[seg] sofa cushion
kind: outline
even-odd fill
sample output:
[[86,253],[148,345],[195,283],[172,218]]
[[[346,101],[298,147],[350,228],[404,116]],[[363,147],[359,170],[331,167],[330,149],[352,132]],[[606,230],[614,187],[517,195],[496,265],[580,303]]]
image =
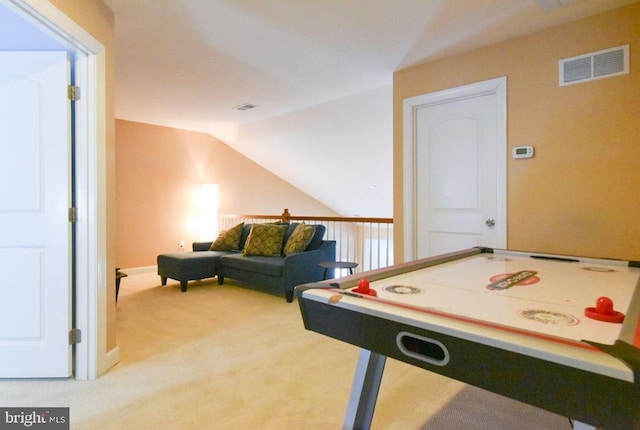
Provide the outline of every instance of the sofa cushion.
[[226,268],[244,272],[256,273],[276,277],[281,277],[282,275],[284,264],[284,258],[279,258],[260,256],[247,256],[240,254],[229,254],[221,257],[220,264]]
[[242,254],[246,256],[281,256],[282,250],[285,234],[287,229],[287,225],[265,224],[253,224],[244,248]]
[[283,254],[288,255],[290,254],[304,251],[308,246],[311,241],[315,232],[315,228],[311,226],[302,223],[296,225],[292,234],[286,240],[284,247]]
[[228,253],[225,252],[213,251],[201,251],[197,252],[183,252],[157,255],[158,274],[162,276],[178,280],[188,280],[201,279],[215,276],[220,258]]
[[213,242],[210,248],[211,251],[227,251],[236,250],[240,249],[240,240],[244,225],[244,223],[241,223],[227,230],[221,232],[217,239]]
[[306,250],[307,251],[318,249],[322,244],[326,229],[325,225],[317,224],[312,226],[315,228],[315,232]]
[[253,224],[249,223],[248,224],[244,224],[241,234],[239,246],[239,250],[241,250],[245,248],[246,242],[251,230],[252,225]]
[[286,245],[286,243],[289,239],[299,224],[300,223],[291,223],[290,225],[289,223],[287,230],[285,234],[284,242]]

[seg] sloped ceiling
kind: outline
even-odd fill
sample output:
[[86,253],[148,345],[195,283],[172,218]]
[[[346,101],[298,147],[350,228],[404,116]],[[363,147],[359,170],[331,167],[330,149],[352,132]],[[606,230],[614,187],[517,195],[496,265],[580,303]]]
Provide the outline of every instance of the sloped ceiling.
[[[321,0],[102,0],[115,12],[117,57],[116,78],[116,118],[206,132],[218,138],[344,216],[392,216],[392,73],[405,67],[520,36],[637,1],[633,0]],[[238,111],[232,107],[247,103],[258,105],[254,110]]]

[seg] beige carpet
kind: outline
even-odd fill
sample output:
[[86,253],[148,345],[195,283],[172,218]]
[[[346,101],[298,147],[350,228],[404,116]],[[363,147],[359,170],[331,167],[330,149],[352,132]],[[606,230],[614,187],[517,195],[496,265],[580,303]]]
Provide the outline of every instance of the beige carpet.
[[[304,330],[297,303],[287,304],[284,298],[233,285],[218,286],[215,281],[190,283],[188,293],[181,293],[175,281],[162,288],[156,274],[138,274],[122,279],[117,313],[118,339],[122,361],[97,381],[0,381],[0,406],[70,406],[72,429],[337,429],[341,427],[358,354],[358,348]],[[528,429],[565,430],[571,428],[567,419],[460,383],[393,360],[388,359],[372,429]]]

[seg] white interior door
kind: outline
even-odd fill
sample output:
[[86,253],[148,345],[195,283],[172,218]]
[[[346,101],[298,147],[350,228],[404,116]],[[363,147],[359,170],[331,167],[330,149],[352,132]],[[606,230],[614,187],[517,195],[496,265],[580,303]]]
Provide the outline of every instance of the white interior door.
[[427,95],[405,101],[405,115],[410,115],[409,131],[404,130],[410,138],[409,144],[405,143],[405,150],[411,158],[405,157],[410,173],[405,180],[410,195],[404,197],[410,201],[407,226],[410,232],[406,240],[411,258],[421,258],[476,246],[506,247],[506,80],[503,78]]
[[1,52],[0,57],[0,194],[0,271],[2,277],[0,284],[0,377],[67,377],[71,375],[72,367],[69,333],[71,327],[70,234],[68,211],[70,204],[70,145],[69,102],[67,96],[69,65],[66,52]]

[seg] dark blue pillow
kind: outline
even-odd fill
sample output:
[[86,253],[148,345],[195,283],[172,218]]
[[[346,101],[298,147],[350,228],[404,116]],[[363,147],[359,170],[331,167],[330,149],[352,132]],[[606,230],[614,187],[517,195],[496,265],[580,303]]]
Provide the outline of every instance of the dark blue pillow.
[[326,230],[325,226],[321,224],[317,224],[312,226],[315,228],[315,232],[313,236],[309,245],[307,246],[306,251],[314,250],[320,247],[322,243]]

